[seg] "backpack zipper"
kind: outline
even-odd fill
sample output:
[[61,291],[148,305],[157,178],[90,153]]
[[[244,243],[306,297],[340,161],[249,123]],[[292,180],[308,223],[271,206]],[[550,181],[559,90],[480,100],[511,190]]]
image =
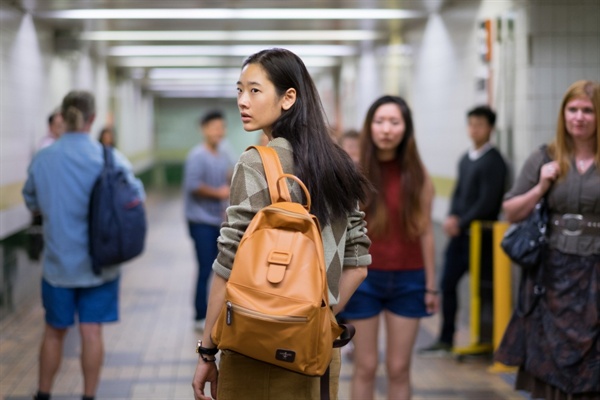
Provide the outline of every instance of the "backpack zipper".
[[232,304],[229,300],[225,303],[227,308],[226,321],[227,325],[231,325],[232,323],[233,312],[239,313],[248,316],[259,319],[271,321],[293,323],[305,322],[309,319],[307,317],[295,316],[277,316],[266,314],[256,311],[237,305]]

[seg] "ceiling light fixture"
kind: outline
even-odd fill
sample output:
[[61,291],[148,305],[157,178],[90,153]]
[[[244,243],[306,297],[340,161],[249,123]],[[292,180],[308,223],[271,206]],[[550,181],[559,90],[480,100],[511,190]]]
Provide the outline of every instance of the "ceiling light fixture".
[[[244,57],[195,57],[191,56],[169,57],[152,56],[148,57],[114,57],[108,60],[110,64],[117,67],[216,67],[230,67],[241,68]],[[302,60],[308,68],[315,67],[332,67],[339,64],[335,57],[307,56],[303,56]]]
[[151,79],[172,79],[177,80],[192,79],[225,79],[232,82],[239,77],[240,72],[240,68],[154,68],[149,71],[148,76]]
[[153,90],[156,96],[162,98],[192,98],[196,99],[203,98],[210,98],[227,99],[231,100],[235,103],[235,91],[232,96],[230,93],[218,90],[207,91],[205,90],[195,90],[187,92],[167,89],[163,90]]
[[219,91],[225,94],[228,94],[229,97],[234,97],[236,92],[236,87],[233,83],[229,85],[224,84],[220,85],[194,85],[189,82],[185,83],[187,84],[181,86],[176,84],[171,83],[165,84],[157,84],[151,83],[145,86],[147,89],[153,91],[175,91],[186,92],[203,90],[206,91]]
[[320,20],[388,20],[426,17],[425,13],[416,11],[396,9],[355,9],[299,8],[290,8],[212,9],[204,8],[181,9],[165,8],[163,9],[90,9],[62,10],[38,12],[34,14],[35,17],[53,19],[207,19],[219,19],[224,20],[247,19],[266,20],[270,19],[299,20],[303,19]]
[[213,57],[168,57],[153,56],[149,57],[121,57],[109,59],[109,63],[112,65],[122,67],[240,67],[243,60],[242,56],[238,59],[230,57],[225,58]]
[[108,49],[108,55],[120,57],[127,56],[167,56],[171,57],[176,56],[238,56],[245,57],[262,50],[266,48],[283,47],[293,52],[301,57],[308,56],[352,56],[357,54],[357,50],[354,46],[340,45],[292,45],[288,46],[274,45],[240,45],[228,46],[208,45],[204,46],[166,45],[128,46],[115,46]]
[[275,39],[281,41],[352,41],[375,40],[380,39],[383,35],[375,31],[359,30],[303,30],[283,31],[262,30],[258,31],[93,31],[83,32],[79,38],[90,41],[237,41],[271,41]]

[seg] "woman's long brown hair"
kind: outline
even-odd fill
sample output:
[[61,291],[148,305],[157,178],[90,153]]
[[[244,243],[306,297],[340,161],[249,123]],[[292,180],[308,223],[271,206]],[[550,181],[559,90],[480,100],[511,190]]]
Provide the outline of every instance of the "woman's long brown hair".
[[375,113],[380,106],[391,103],[397,105],[402,115],[405,125],[405,130],[403,138],[396,150],[396,155],[395,159],[402,178],[401,203],[400,215],[403,226],[402,227],[407,236],[414,239],[419,236],[422,231],[425,219],[421,201],[425,180],[425,171],[418,152],[414,134],[413,122],[410,109],[404,99],[396,96],[383,96],[375,101],[368,110],[363,126],[361,156],[361,167],[368,180],[374,185],[376,192],[370,192],[364,207],[367,214],[369,230],[375,237],[383,235],[387,232],[389,220],[385,199],[383,183],[377,155],[377,149],[372,138],[372,124]]

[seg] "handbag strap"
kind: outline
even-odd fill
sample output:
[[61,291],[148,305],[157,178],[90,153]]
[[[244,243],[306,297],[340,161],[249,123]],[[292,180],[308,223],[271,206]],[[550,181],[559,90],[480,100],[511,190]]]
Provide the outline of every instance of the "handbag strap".
[[323,400],[330,400],[330,368],[329,365],[325,372],[320,378],[320,399]]
[[[540,146],[540,151],[542,152],[543,156],[542,164],[541,164],[539,169],[538,172],[538,181],[541,174],[541,169],[543,165],[552,161],[554,161],[553,160],[548,153],[548,147],[545,143],[544,145]],[[549,190],[544,194],[543,198],[546,198],[549,191]]]
[[[548,148],[547,144],[543,144],[545,145],[540,146],[540,150],[543,154],[543,158],[542,163],[538,171],[538,180],[539,182],[539,177],[541,174],[541,169],[543,166],[545,164],[552,161],[552,159],[548,153]],[[550,190],[550,187],[544,194],[540,200],[539,199],[539,203],[540,203],[544,213],[545,213],[549,212],[547,210],[548,194]]]
[[343,330],[342,334],[340,335],[339,339],[334,340],[333,347],[334,348],[339,348],[344,346],[348,344],[354,336],[356,331],[354,325],[350,324],[339,324],[339,325]]
[[[546,290],[542,283],[543,266],[541,264],[537,266],[533,275],[533,298],[527,310],[522,310],[523,301],[523,296],[526,295],[526,283],[529,279],[529,275],[533,273],[526,269],[522,269],[522,274],[519,287],[519,297],[516,309],[517,316],[526,317],[532,313],[543,295],[545,294]],[[543,154],[543,162],[538,173],[538,178],[541,171],[541,167],[552,160],[547,150],[548,146],[545,144],[539,147]],[[540,200],[543,211],[541,212],[547,212],[547,198],[549,189]]]
[[546,290],[542,283],[542,275],[543,269],[540,264],[535,270],[535,275],[533,281],[533,298],[527,310],[522,310],[523,297],[526,293],[526,283],[528,279],[527,275],[529,274],[528,269],[522,269],[522,275],[519,287],[519,298],[517,303],[516,312],[519,317],[526,317],[530,315],[534,310],[543,295],[545,294]]

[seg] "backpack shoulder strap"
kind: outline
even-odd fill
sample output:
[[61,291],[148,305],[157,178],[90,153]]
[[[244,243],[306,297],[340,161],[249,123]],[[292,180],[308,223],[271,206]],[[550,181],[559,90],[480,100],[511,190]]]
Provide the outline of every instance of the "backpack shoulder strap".
[[114,166],[114,160],[113,149],[108,146],[104,145],[102,145],[103,151],[104,165],[104,169],[112,169]]
[[265,146],[251,146],[248,148],[254,148],[259,152],[265,172],[267,182],[272,205],[282,200],[285,201],[292,202],[291,197],[285,179],[279,179],[284,173],[277,153],[273,148]]

